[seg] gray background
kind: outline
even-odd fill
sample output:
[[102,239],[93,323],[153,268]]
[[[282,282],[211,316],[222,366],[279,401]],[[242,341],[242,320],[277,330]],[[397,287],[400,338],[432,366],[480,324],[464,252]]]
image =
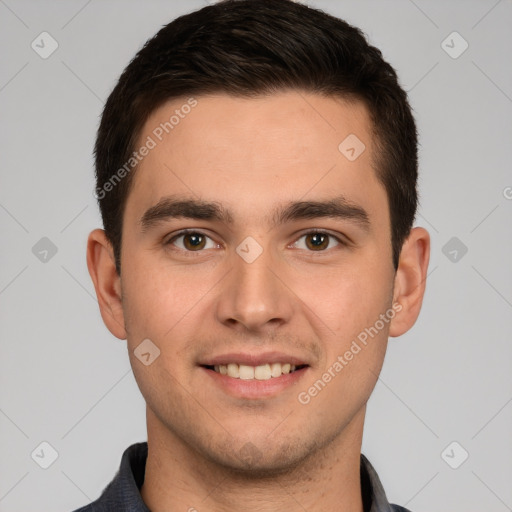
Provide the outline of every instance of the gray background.
[[[87,233],[101,224],[94,197],[92,147],[102,105],[124,67],[147,38],[174,17],[205,5],[207,1],[46,1],[0,0],[1,72],[0,76],[1,156],[0,222],[2,237],[0,268],[0,443],[0,511],[67,511],[95,499],[117,471],[122,452],[129,444],[146,439],[144,405],[130,369],[125,342],[113,338],[102,323],[85,259]],[[511,236],[512,192],[512,2],[507,0],[453,1],[402,0],[390,1],[310,1],[308,2],[360,26],[396,69],[415,109],[421,140],[421,206],[417,224],[428,228],[432,237],[432,254],[423,312],[412,330],[400,338],[391,340],[383,371],[369,404],[363,449],[378,471],[391,501],[418,511],[512,511],[512,240]],[[58,49],[45,60],[31,48],[32,41],[49,50],[51,41],[38,35],[45,30],[58,42]],[[51,452],[39,444],[44,441],[53,446],[59,456],[47,470],[38,465],[50,462]],[[45,237],[52,241],[58,251],[45,253]],[[464,449],[470,456],[456,469],[463,459]]]

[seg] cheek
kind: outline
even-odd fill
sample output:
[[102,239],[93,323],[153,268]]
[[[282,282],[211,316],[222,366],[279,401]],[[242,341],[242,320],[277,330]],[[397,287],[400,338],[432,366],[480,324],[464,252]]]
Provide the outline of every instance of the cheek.
[[201,306],[201,299],[204,298],[211,286],[206,280],[197,278],[193,274],[182,272],[178,269],[156,264],[152,262],[137,261],[135,259],[125,266],[127,279],[123,279],[123,306],[125,311],[126,321],[130,334],[133,338],[148,337],[152,339],[163,341],[183,320],[192,311]]
[[342,345],[349,338],[356,336],[361,330],[374,324],[379,317],[390,305],[392,285],[392,277],[387,268],[382,268],[362,261],[356,265],[351,262],[349,266],[341,266],[326,273],[321,269],[308,272],[308,278],[297,290],[297,294],[308,308],[312,310],[317,317],[317,322],[322,322],[329,328],[327,332],[332,336],[336,335]]

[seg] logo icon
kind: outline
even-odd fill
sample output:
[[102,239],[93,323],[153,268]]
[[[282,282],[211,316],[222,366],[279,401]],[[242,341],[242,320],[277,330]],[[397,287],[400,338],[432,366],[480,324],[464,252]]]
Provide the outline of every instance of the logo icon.
[[31,454],[31,458],[43,469],[48,469],[57,459],[59,455],[55,449],[49,442],[43,441],[35,448]]
[[253,238],[249,236],[247,237],[237,246],[236,251],[247,263],[251,263],[255,261],[262,253],[263,249],[259,243]]
[[58,249],[56,245],[47,237],[42,237],[32,248],[32,253],[43,263],[47,263],[57,253]]
[[468,247],[457,237],[452,237],[442,248],[442,252],[448,259],[454,263],[458,263],[465,255],[468,251]]
[[354,161],[365,151],[366,147],[364,143],[354,134],[349,134],[338,146],[339,151],[350,161]]
[[43,31],[33,40],[31,44],[31,48],[43,59],[48,59],[57,49],[59,45],[57,41],[47,32]]
[[160,355],[160,349],[148,338],[142,341],[134,350],[134,355],[146,366],[151,365]]
[[241,459],[247,464],[251,466],[259,460],[262,456],[261,452],[252,442],[247,442],[241,449],[239,453]]
[[453,469],[457,469],[468,459],[469,453],[456,441],[454,441],[445,448],[441,454],[441,458]]
[[444,51],[453,59],[457,59],[466,51],[469,46],[468,42],[464,39],[460,33],[453,31],[442,41],[441,46]]

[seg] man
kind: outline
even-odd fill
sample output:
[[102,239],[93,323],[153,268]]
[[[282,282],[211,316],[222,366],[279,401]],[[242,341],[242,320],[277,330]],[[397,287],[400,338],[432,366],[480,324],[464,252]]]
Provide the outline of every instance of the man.
[[130,510],[139,511],[399,511],[406,509],[389,504],[374,468],[360,452],[366,405],[382,366],[389,336],[400,336],[413,326],[421,308],[430,251],[429,234],[421,227],[412,228],[417,205],[417,144],[415,124],[404,91],[399,87],[394,70],[355,28],[325,13],[288,0],[227,0],[182,17],[161,29],[129,64],[106,103],[96,142],[97,194],[105,230],[94,230],[88,238],[87,261],[105,324],[115,337],[126,339],[134,375],[147,404],[148,442],[131,446],[124,453],[119,473],[98,500],[80,511]]

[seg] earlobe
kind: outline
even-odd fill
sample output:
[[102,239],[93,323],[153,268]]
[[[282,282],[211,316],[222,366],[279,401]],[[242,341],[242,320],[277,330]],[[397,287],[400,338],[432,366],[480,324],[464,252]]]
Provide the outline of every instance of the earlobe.
[[403,334],[409,330],[417,320],[421,307],[425,290],[427,273],[430,254],[430,236],[424,228],[417,227],[412,229],[402,248],[398,267],[395,277],[393,304],[400,304],[401,308],[391,322],[389,336],[395,337]]
[[121,295],[121,281],[116,269],[115,264],[112,247],[105,234],[104,230],[96,229],[89,234],[87,245],[87,264],[90,275],[94,285],[102,319],[109,330],[113,335],[120,339],[126,339],[126,333]]

